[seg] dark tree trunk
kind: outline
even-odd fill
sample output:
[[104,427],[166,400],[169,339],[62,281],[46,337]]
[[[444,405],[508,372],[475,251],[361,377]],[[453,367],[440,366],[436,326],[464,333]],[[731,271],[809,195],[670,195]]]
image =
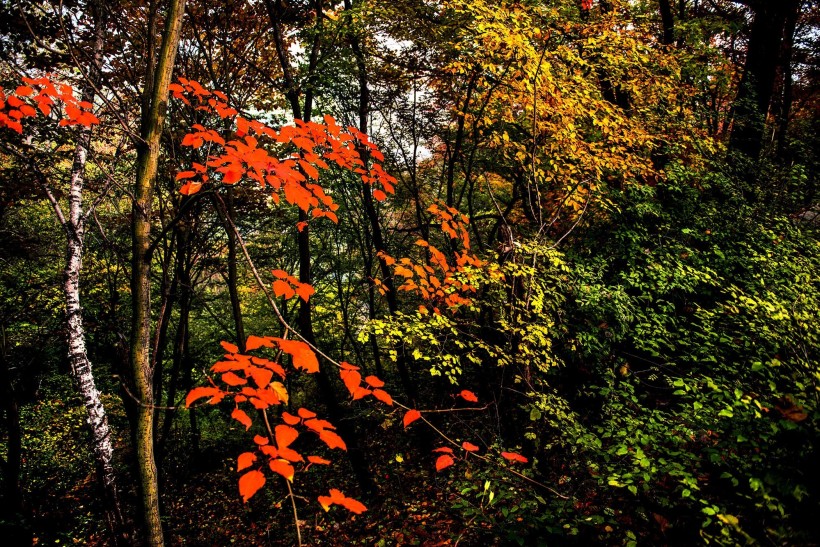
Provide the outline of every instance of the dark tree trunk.
[[781,55],[781,48],[787,19],[797,11],[799,2],[795,0],[785,0],[777,2],[757,2],[753,4],[754,14],[743,73],[733,107],[733,127],[730,139],[730,148],[756,159],[760,154],[763,147],[765,124],[773,94],[773,90]]
[[672,45],[674,42],[674,36],[675,32],[674,25],[674,17],[672,7],[670,0],[659,0],[659,9],[662,25],[662,43],[666,45]]

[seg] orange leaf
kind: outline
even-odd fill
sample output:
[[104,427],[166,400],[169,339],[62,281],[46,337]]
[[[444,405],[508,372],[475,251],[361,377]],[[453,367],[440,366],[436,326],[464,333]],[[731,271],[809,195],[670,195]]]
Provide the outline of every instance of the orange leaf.
[[512,462],[516,462],[527,463],[529,460],[525,457],[516,453],[505,452],[501,452],[501,456],[506,459]]
[[361,380],[361,376],[359,372],[352,370],[346,369],[340,370],[340,375],[342,380],[349,392],[353,395],[360,386]]
[[257,470],[252,470],[240,477],[238,485],[240,494],[243,498],[244,502],[246,502],[265,484],[266,480],[264,474]]
[[307,175],[317,181],[319,177],[319,171],[312,165],[306,161],[300,159],[299,163],[302,168]]
[[231,415],[231,417],[235,419],[245,426],[247,431],[252,423],[251,418],[243,411],[241,409],[235,408]]
[[246,452],[239,455],[237,461],[237,471],[241,471],[251,466],[255,462],[257,458],[255,454],[251,452]]
[[263,446],[268,444],[269,443],[269,439],[265,436],[255,435],[254,440],[254,442],[258,445]]
[[365,378],[365,382],[371,387],[376,388],[380,388],[384,386],[384,382],[374,375],[370,375]]
[[34,93],[33,89],[27,86],[19,86],[15,91],[16,94],[20,96],[30,96]]
[[343,440],[339,435],[332,431],[326,429],[322,429],[319,433],[320,438],[330,449],[339,448],[346,451],[346,445]]
[[262,389],[268,386],[271,380],[273,375],[273,371],[265,368],[254,367],[250,367],[249,372],[254,381],[260,389]]
[[381,190],[375,189],[377,190],[373,190],[373,196],[376,200],[380,202],[385,200],[387,198],[387,194]]
[[300,283],[295,290],[296,294],[297,294],[306,302],[308,301],[309,297],[315,293],[315,289],[309,284],[304,284]]
[[315,464],[328,465],[332,462],[321,457],[312,455],[307,457],[309,462]]
[[336,504],[340,505],[357,514],[360,514],[366,510],[365,506],[356,500],[347,497],[340,491],[336,489],[330,489],[330,496],[319,496],[318,501],[327,512],[332,504]]
[[252,351],[261,347],[273,347],[273,346],[269,338],[250,335],[246,342],[246,351]]
[[275,436],[277,445],[280,450],[289,446],[297,438],[299,434],[297,430],[287,425],[277,425],[275,429]]
[[358,400],[372,393],[371,390],[369,390],[360,386],[353,391],[352,396],[353,400]]
[[284,385],[280,382],[272,382],[270,385],[271,388],[276,395],[282,402],[287,403],[288,401],[288,394],[287,390]]
[[295,340],[285,340],[279,339],[279,345],[282,350],[292,356],[293,364],[295,368],[304,370],[309,373],[314,373],[319,371],[319,363],[314,353],[306,343]]
[[303,458],[301,454],[290,448],[279,448],[278,453],[279,457],[284,458],[292,462],[302,462]]
[[285,299],[291,299],[295,294],[294,290],[289,283],[280,279],[278,279],[273,282],[272,287],[276,296],[279,297],[284,295]]
[[436,471],[440,471],[454,464],[454,460],[451,456],[447,455],[442,455],[437,458],[436,463]]
[[292,465],[287,461],[283,459],[275,459],[270,461],[269,465],[271,470],[279,474],[285,478],[289,481],[292,482],[294,474],[294,469]]
[[470,452],[475,452],[479,450],[478,446],[466,441],[462,443],[462,448],[467,451]]
[[433,452],[442,453],[447,453],[452,454],[453,452],[452,448],[448,447],[439,447],[441,448],[434,449]]
[[478,399],[476,395],[472,392],[467,390],[462,390],[459,394],[460,397],[469,402],[476,403],[478,403]]
[[238,347],[235,345],[226,341],[221,341],[220,344],[224,350],[228,352],[229,353],[238,353],[239,351]]
[[202,186],[202,183],[190,181],[185,184],[179,190],[181,194],[186,196],[195,194],[199,192]]
[[347,362],[343,361],[339,363],[340,367],[341,368],[347,370],[359,370],[359,367],[357,367]]
[[240,377],[233,372],[227,372],[222,375],[222,381],[231,386],[237,386],[246,384],[247,380]]
[[288,273],[280,269],[276,269],[278,270],[273,270],[272,273],[275,277],[282,279],[284,279],[290,277]]
[[389,406],[393,406],[393,401],[391,396],[385,391],[380,389],[374,389],[372,395],[377,399],[381,401]]
[[299,408],[298,410],[298,414],[301,418],[308,419],[316,417],[316,413],[315,413],[304,408]]
[[366,511],[366,507],[360,502],[352,498],[346,498],[339,504],[341,505],[350,511],[356,514],[360,514]]
[[288,425],[292,426],[300,423],[300,418],[291,414],[287,412],[283,412],[282,417],[283,421]]
[[403,422],[405,429],[412,423],[420,418],[421,418],[421,413],[417,410],[411,409],[404,415]]
[[194,171],[181,171],[176,175],[175,180],[178,181],[183,179],[187,179],[192,178],[198,174]]
[[36,116],[36,112],[37,113],[35,109],[29,105],[25,104],[24,104],[19,107],[20,112],[25,116],[28,117],[32,117]]
[[203,397],[211,397],[210,404],[216,404],[222,400],[226,394],[219,389],[214,387],[205,386],[203,387],[198,387],[191,390],[186,397],[186,408],[189,408],[194,401]]
[[326,420],[316,419],[307,419],[304,423],[305,426],[314,431],[318,433],[325,429],[334,430],[335,428],[331,423]]

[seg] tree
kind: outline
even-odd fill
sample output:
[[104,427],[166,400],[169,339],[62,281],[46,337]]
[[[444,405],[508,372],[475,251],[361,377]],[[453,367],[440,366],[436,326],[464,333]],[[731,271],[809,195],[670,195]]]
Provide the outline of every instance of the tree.
[[[136,176],[132,209],[132,270],[131,274],[132,314],[130,359],[132,379],[138,403],[135,431],[137,462],[140,483],[143,519],[147,545],[163,545],[163,532],[160,518],[159,497],[154,449],[153,370],[151,366],[151,302],[150,257],[153,195],[160,153],[160,140],[166,115],[169,92],[180,37],[186,0],[171,0],[168,5],[164,29],[156,58],[147,64],[141,114],[140,139],[137,149]],[[148,35],[153,35],[158,16],[155,11],[148,23]]]

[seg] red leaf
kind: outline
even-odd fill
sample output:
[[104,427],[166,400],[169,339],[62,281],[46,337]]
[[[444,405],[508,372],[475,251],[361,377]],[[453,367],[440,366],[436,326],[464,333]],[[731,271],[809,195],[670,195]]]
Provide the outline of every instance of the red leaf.
[[301,454],[290,448],[278,448],[278,455],[282,458],[284,458],[292,462],[302,462],[303,458]]
[[373,389],[373,396],[377,399],[381,401],[389,406],[393,406],[393,401],[391,396],[383,390],[379,389]]
[[327,429],[334,430],[335,428],[331,423],[325,420],[315,419],[307,419],[304,423],[305,426],[317,433],[321,433],[321,431]]
[[284,295],[285,299],[291,299],[295,294],[294,290],[289,283],[280,279],[278,279],[273,282],[272,287],[276,296],[279,297]]
[[462,390],[459,394],[460,397],[469,402],[476,403],[478,403],[478,399],[476,395],[472,392],[467,390]]
[[205,386],[203,387],[198,387],[191,390],[186,397],[186,408],[189,408],[194,401],[203,397],[211,397],[210,404],[217,404],[227,394],[219,389],[214,387]]
[[254,367],[250,367],[249,372],[255,383],[257,384],[258,388],[263,389],[269,385],[273,375],[273,371],[265,368]]
[[306,161],[300,160],[299,162],[302,168],[307,175],[317,181],[319,177],[319,171],[312,165]]
[[284,279],[290,277],[288,273],[280,269],[276,269],[278,270],[273,270],[272,273],[275,277],[282,279]]
[[346,445],[343,440],[339,435],[334,432],[327,429],[322,429],[319,433],[320,438],[330,449],[339,448],[346,451]]
[[235,345],[226,341],[221,341],[220,344],[225,351],[229,353],[238,353],[239,351],[238,347]]
[[373,198],[380,202],[385,200],[387,198],[387,194],[381,190],[375,189],[377,190],[373,190]]
[[300,418],[291,414],[287,412],[283,412],[282,417],[283,421],[288,425],[292,426],[300,423]]
[[241,471],[251,466],[255,462],[257,458],[255,454],[251,452],[246,452],[239,455],[237,461],[237,471]]
[[292,482],[294,474],[294,469],[292,465],[287,461],[283,459],[275,459],[270,461],[269,465],[271,470],[279,474],[285,478],[289,481]]
[[175,180],[178,181],[183,179],[187,179],[192,178],[198,174],[194,171],[181,171],[176,175]]
[[318,501],[327,512],[332,504],[336,504],[341,505],[353,513],[360,514],[366,510],[365,506],[356,500],[347,497],[340,491],[336,489],[330,489],[330,496],[319,496]]
[[371,390],[369,390],[360,386],[361,387],[358,387],[353,391],[352,396],[353,400],[359,400],[372,393]]
[[304,408],[299,408],[298,410],[298,414],[301,418],[308,419],[316,417],[316,413],[315,413]]
[[239,181],[242,177],[243,173],[241,170],[229,169],[224,172],[222,182],[225,184],[234,184]]
[[257,470],[252,470],[240,477],[238,485],[240,494],[243,498],[244,502],[246,502],[265,484],[266,480],[264,474]]
[[452,454],[453,452],[452,448],[448,447],[439,447],[441,448],[434,449],[433,452],[442,453],[447,453]]
[[361,382],[361,376],[359,372],[352,370],[346,369],[340,370],[340,375],[342,380],[349,392],[353,395],[360,386]]
[[319,371],[319,363],[314,353],[307,344],[301,341],[293,340],[285,340],[279,339],[279,345],[282,350],[292,356],[293,364],[295,368],[304,370],[309,373],[314,373]]
[[360,514],[367,510],[365,506],[360,502],[352,498],[346,498],[339,504],[341,505],[350,511],[356,514]]
[[275,436],[277,445],[280,450],[289,446],[297,438],[299,434],[297,430],[287,425],[277,425],[275,429]]
[[320,457],[311,455],[312,456],[308,456],[308,461],[311,463],[316,464],[327,465],[331,464],[331,461]]
[[371,387],[376,388],[380,388],[384,386],[384,382],[374,375],[370,375],[365,378],[365,382]]
[[222,381],[231,386],[236,386],[243,385],[247,383],[246,379],[240,377],[233,372],[227,372],[222,375]]
[[250,335],[246,342],[246,351],[252,351],[261,347],[273,347],[273,345],[269,338]]
[[309,297],[315,293],[315,289],[309,284],[304,284],[300,283],[295,290],[296,294],[297,294],[306,302],[308,301]]
[[247,431],[252,423],[251,418],[243,411],[241,409],[235,408],[231,415],[231,417],[235,419],[245,426]]
[[339,363],[340,367],[341,368],[347,370],[359,370],[359,367],[357,367],[347,362],[343,361]]
[[422,417],[419,411],[414,409],[410,409],[405,415],[403,419],[403,423],[405,428],[406,428],[412,423]]
[[440,471],[454,464],[454,460],[451,456],[447,455],[442,455],[437,458],[436,463],[436,471]]
[[189,181],[180,188],[180,193],[187,196],[195,194],[199,192],[203,184],[198,182]]
[[16,94],[20,96],[30,96],[34,93],[33,89],[27,86],[19,86],[15,91]]
[[501,456],[506,459],[512,462],[516,462],[527,463],[529,460],[525,457],[516,453],[505,452],[501,452]]
[[257,445],[262,446],[266,445],[269,443],[269,439],[265,436],[256,435],[255,434],[254,441]]
[[478,446],[466,441],[462,443],[462,448],[467,451],[470,452],[475,452],[479,450]]

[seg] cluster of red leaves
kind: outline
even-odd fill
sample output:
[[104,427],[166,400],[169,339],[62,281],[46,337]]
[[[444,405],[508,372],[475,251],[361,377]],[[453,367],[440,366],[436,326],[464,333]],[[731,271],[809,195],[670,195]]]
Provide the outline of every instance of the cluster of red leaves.
[[298,279],[282,270],[273,270],[272,273],[276,279],[272,284],[273,291],[277,297],[284,296],[285,299],[290,299],[297,295],[306,302],[315,293],[315,289],[310,285],[305,283],[301,283]]
[[[433,450],[432,452],[442,454],[437,457],[435,464],[436,470],[439,472],[451,466],[456,462],[456,457],[454,451],[451,447],[443,446]],[[405,429],[414,422],[422,417],[421,412],[415,409],[410,409],[404,415],[403,422]],[[501,452],[500,455],[505,459],[511,462],[527,463],[528,459],[520,454],[509,452]],[[480,447],[468,441],[464,441],[461,445],[462,450],[467,454],[476,454],[480,449]],[[478,403],[478,398],[474,393],[468,390],[462,390],[457,396],[471,403]]]
[[[475,292],[476,288],[470,281],[472,276],[468,266],[479,270],[487,264],[471,253],[468,229],[469,219],[454,208],[432,205],[427,210],[438,219],[443,232],[458,243],[462,250],[453,252],[450,258],[427,240],[422,239],[416,240],[416,245],[425,249],[428,257],[427,263],[419,263],[405,257],[398,260],[383,253],[379,255],[388,265],[393,267],[393,275],[404,277],[404,281],[397,290],[417,293],[423,299],[431,302],[435,313],[439,313],[437,305],[442,304],[453,310],[462,305],[469,305],[473,302],[466,294]],[[386,290],[378,280],[377,285],[382,293]],[[427,313],[426,306],[420,306],[421,313]]]
[[389,406],[393,406],[393,401],[392,396],[382,389],[384,382],[374,375],[367,376],[363,379],[367,387],[362,386],[362,375],[358,372],[360,368],[345,362],[341,362],[340,375],[343,382],[354,400],[358,400],[370,395]]
[[[265,434],[254,436],[254,450],[240,454],[237,459],[237,472],[243,472],[238,481],[239,492],[246,503],[266,482],[265,467],[292,482],[297,471],[296,464],[302,464],[301,471],[305,471],[312,465],[330,465],[330,461],[314,454],[306,456],[291,447],[301,433],[297,427],[315,434],[330,449],[347,450],[345,442],[335,431],[335,427],[329,422],[318,418],[315,412],[299,407],[296,416],[284,411],[281,415],[282,423],[275,426],[271,432],[267,425]],[[226,352],[224,359],[215,363],[211,369],[226,387],[220,387],[211,378],[211,385],[194,388],[186,397],[186,407],[206,396],[210,404],[217,404],[226,398],[233,398],[236,405],[231,416],[249,430],[253,423],[252,417],[239,406],[247,403],[261,411],[288,401],[288,393],[283,383],[273,378],[286,379],[286,371],[282,365],[265,357],[240,353],[236,345],[224,341],[220,344]],[[246,353],[263,348],[270,348],[289,355],[294,368],[309,373],[319,372],[319,365],[315,354],[305,342],[274,337],[249,336],[246,343]],[[364,511],[364,506],[356,501],[331,492],[331,503],[325,503],[320,497],[320,503],[327,509],[332,502],[341,505],[356,513]]]
[[77,99],[71,86],[64,84],[56,84],[47,78],[23,78],[23,82],[29,85],[17,87],[13,94],[4,92],[0,87],[0,127],[7,127],[21,134],[23,134],[22,119],[36,117],[38,110],[45,116],[51,116],[53,108],[58,102],[64,104],[64,115],[59,122],[59,126],[81,125],[87,127],[99,124],[99,119],[92,113],[93,105],[88,102]]
[[[330,169],[329,162],[359,175],[363,181],[373,187],[373,195],[379,202],[394,192],[395,179],[387,173],[379,162],[385,158],[364,133],[351,126],[343,130],[331,116],[325,115],[323,124],[296,120],[294,125],[283,126],[278,131],[258,121],[245,118],[228,105],[227,97],[219,91],[209,91],[196,82],[181,78],[170,87],[173,96],[196,110],[212,114],[223,120],[232,120],[235,127],[231,134],[234,138],[224,137],[217,131],[196,123],[182,141],[181,145],[197,149],[208,144],[206,164],[192,163],[192,170],[181,171],[175,179],[186,181],[180,191],[186,195],[195,194],[209,178],[209,169],[218,174],[223,184],[235,184],[245,177],[255,180],[262,188],[271,187],[273,200],[278,203],[281,197],[316,218],[327,217],[336,223],[338,206],[315,181],[319,179],[319,169]],[[282,160],[270,151],[289,144],[293,151]],[[375,161],[366,166],[356,147],[364,147]]]

